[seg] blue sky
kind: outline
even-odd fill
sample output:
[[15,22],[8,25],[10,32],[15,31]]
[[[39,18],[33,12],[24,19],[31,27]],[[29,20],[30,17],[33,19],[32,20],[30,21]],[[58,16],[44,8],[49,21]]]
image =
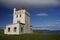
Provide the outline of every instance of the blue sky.
[[[31,14],[31,20],[30,21],[32,26],[33,26],[33,30],[34,29],[39,29],[44,30],[42,29],[51,30],[60,30],[60,0],[7,0],[3,1],[5,0],[0,0],[0,28],[5,28],[5,27],[7,24],[11,24],[13,21],[13,15],[12,17],[13,13],[13,9],[15,6],[18,10],[21,6],[22,5],[24,5],[26,10]],[[34,27],[38,27],[36,28],[34,28]]]

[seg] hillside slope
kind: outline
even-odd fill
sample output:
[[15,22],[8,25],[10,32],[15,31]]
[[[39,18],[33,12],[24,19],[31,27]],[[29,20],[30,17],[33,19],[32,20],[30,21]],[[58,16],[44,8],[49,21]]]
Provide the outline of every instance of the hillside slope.
[[44,34],[36,32],[30,34],[26,34],[16,35],[5,35],[3,34],[3,30],[0,30],[0,40],[60,40],[60,34]]

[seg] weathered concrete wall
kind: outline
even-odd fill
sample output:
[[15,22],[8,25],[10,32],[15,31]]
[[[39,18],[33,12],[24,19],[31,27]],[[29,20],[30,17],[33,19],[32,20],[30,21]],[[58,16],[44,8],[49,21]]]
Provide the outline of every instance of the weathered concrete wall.
[[[7,25],[5,31],[4,29],[4,34],[19,34],[19,23],[15,24]],[[16,32],[14,32],[14,27],[18,28],[16,30]],[[10,28],[10,32],[8,32],[8,26]]]

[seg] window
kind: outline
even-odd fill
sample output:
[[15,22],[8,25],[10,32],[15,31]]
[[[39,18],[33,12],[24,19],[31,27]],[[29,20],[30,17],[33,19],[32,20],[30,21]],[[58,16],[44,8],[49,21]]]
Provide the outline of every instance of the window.
[[18,18],[18,14],[16,17]]
[[15,33],[17,28],[15,27],[14,27],[14,31]]
[[20,21],[17,21],[17,23],[20,23]]
[[20,16],[21,18],[21,13]]
[[8,32],[10,32],[10,26],[8,29]]
[[23,32],[23,27],[21,27],[21,32]]

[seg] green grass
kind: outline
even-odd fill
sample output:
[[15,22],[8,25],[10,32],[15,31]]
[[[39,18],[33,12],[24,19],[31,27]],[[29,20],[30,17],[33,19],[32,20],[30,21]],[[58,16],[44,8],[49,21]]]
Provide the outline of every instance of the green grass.
[[8,35],[0,34],[0,40],[60,40],[60,34],[44,34],[36,32],[35,32],[31,34],[27,34],[15,35]]

